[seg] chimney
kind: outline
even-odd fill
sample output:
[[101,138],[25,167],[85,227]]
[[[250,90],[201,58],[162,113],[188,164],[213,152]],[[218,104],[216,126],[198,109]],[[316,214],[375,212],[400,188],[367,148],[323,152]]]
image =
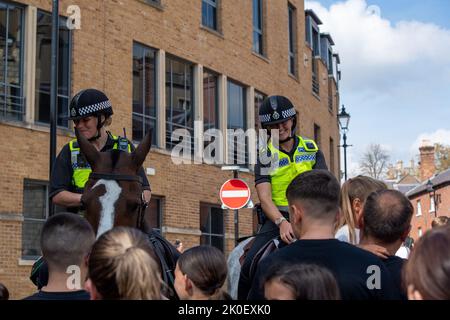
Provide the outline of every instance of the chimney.
[[436,168],[435,165],[435,149],[433,144],[428,140],[423,140],[419,148],[420,154],[420,167],[419,165],[420,181],[424,181],[432,177],[435,173]]

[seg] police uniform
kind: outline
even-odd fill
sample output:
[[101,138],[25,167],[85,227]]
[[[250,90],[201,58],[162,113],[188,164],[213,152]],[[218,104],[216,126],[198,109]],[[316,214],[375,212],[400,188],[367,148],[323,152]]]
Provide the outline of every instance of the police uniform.
[[[258,155],[258,161],[255,167],[255,185],[266,182],[271,184],[272,196],[272,201],[277,207],[284,218],[289,219],[288,208],[288,202],[286,196],[286,191],[289,184],[295,177],[304,172],[314,169],[328,169],[323,154],[318,148],[314,141],[294,134],[296,125],[297,118],[294,106],[287,98],[280,96],[272,96],[265,99],[260,109],[259,114],[262,126],[284,122],[293,118],[292,132],[291,136],[294,141],[292,150],[285,150],[277,148],[273,145],[271,138],[268,142],[267,145],[260,149]],[[251,286],[252,279],[250,273],[250,268],[253,258],[264,244],[278,236],[280,232],[276,224],[267,218],[261,221],[262,225],[250,249],[242,266],[238,289],[238,299],[246,299]],[[286,245],[282,241],[280,247]],[[264,164],[262,161],[264,157]]]

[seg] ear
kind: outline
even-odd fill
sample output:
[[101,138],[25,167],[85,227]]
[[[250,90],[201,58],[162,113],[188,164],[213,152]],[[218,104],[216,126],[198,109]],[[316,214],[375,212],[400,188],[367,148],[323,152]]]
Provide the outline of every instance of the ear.
[[85,283],[85,289],[90,295],[90,300],[101,300],[102,298],[100,294],[98,292],[95,286],[92,282],[90,278],[88,278]]
[[423,298],[419,291],[415,290],[414,286],[412,285],[408,285],[407,291],[408,299],[411,300],[423,300]]
[[358,198],[355,198],[352,202],[352,209],[355,216],[361,215],[361,213],[363,209],[363,205],[362,201]]
[[94,168],[96,163],[98,160],[100,156],[100,152],[96,150],[96,149],[83,135],[79,133],[78,129],[75,128],[75,132],[79,146],[81,151],[92,168]]
[[401,241],[404,242],[408,236],[410,232],[412,227],[411,226],[410,224],[408,228],[401,236]]
[[184,288],[186,292],[190,295],[194,294],[193,293],[193,284],[191,280],[186,276],[188,275],[183,275],[184,284],[185,288]]
[[289,206],[290,220],[290,222],[295,225],[300,223],[303,218],[303,211],[301,207],[301,206],[298,205],[298,203],[294,203]]
[[140,143],[136,149],[133,154],[133,161],[136,167],[137,168],[141,167],[145,159],[151,148],[152,136],[153,132],[153,128],[150,128],[147,133],[143,140]]

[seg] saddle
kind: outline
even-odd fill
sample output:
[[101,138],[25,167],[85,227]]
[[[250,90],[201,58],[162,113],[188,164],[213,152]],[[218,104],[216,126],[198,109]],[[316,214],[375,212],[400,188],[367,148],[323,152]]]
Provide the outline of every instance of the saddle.
[[254,256],[249,269],[249,279],[253,279],[256,273],[257,268],[260,261],[272,253],[276,251],[281,247],[279,246],[283,243],[282,242],[278,235],[277,237],[274,238],[270,240],[263,246],[262,246]]

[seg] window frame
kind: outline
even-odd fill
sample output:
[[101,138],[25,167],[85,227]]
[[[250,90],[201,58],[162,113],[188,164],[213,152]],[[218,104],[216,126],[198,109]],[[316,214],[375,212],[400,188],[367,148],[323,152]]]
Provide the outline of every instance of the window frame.
[[[155,110],[155,116],[145,114],[146,106],[146,79],[145,64],[143,68],[144,72],[142,83],[143,104],[142,107],[143,114],[134,111],[132,105],[132,132],[134,131],[134,117],[142,117],[142,126],[143,138],[146,135],[145,126],[146,125],[145,120],[154,121],[155,124],[152,137],[152,146],[158,147],[159,127],[159,111],[157,106],[158,96],[158,91],[157,58],[158,50],[152,47],[143,44],[133,40],[133,48],[132,59],[134,62],[135,52],[135,48],[140,47],[140,50],[144,51],[140,59],[144,59],[144,64],[145,62],[145,55],[147,51],[152,51],[154,55],[154,84],[152,89],[154,90],[154,99],[153,103]],[[135,143],[139,143],[141,140],[136,140],[132,133],[132,141]],[[132,75],[134,78],[134,65],[132,68]],[[134,79],[132,79],[132,86],[134,85],[133,82]]]
[[[264,1],[262,0],[252,0],[252,51],[260,55],[265,56],[264,43]],[[259,46],[259,50],[257,50],[255,40],[255,36],[257,36]],[[259,10],[255,9],[255,4],[257,4]],[[259,15],[255,17],[255,12]]]
[[[248,117],[247,110],[248,112],[247,99],[247,93],[248,87],[241,83],[232,79],[228,78],[227,81],[227,124],[226,129],[233,130],[242,129],[245,133],[248,129]],[[242,104],[243,108],[242,112],[243,116],[243,128],[237,127],[230,127],[230,115],[231,113],[229,109],[230,105],[230,84],[240,87],[242,90]],[[233,155],[233,159],[230,158],[230,151],[229,147],[231,144],[228,133],[226,136],[227,142],[227,157],[229,164],[231,160],[233,160],[232,164],[244,166],[248,167],[249,163],[250,156],[249,143],[246,135],[245,137],[245,148],[244,163],[239,164],[239,158]],[[235,140],[235,135],[233,135],[233,144]],[[237,151],[235,147],[234,149],[235,153]]]
[[[223,252],[224,252],[226,246],[225,239],[226,241],[225,232],[226,229],[225,224],[225,210],[220,207],[222,206],[215,204],[206,203],[200,202],[200,215],[205,212],[204,209],[207,208],[207,212],[208,216],[207,218],[208,224],[208,232],[201,231],[200,242],[201,245],[212,245],[212,240],[211,242],[212,237],[222,238],[223,248],[217,248]],[[222,234],[212,233],[212,215],[211,208],[219,209],[221,210],[222,224]],[[208,240],[207,244],[202,242],[202,241],[206,236]],[[199,220],[200,224],[200,231],[202,228],[201,222],[202,220],[201,215]]]
[[[216,1],[208,0],[202,0],[202,15],[201,13],[202,20],[201,18],[202,22],[201,21],[202,26],[215,31],[218,31],[218,2],[221,0],[214,0]],[[208,13],[208,7],[212,7],[214,13],[212,17],[207,16],[205,17],[203,13],[203,6],[206,6],[206,13]]]
[[[18,9],[20,12],[20,44],[19,80],[19,84],[13,86],[7,82],[8,66],[8,49],[9,45],[7,45],[5,40],[5,58],[6,60],[4,74],[0,75],[0,86],[4,88],[4,102],[0,104],[0,121],[7,121],[26,122],[26,101],[24,83],[25,55],[25,40],[26,42],[25,33],[25,7],[19,4],[0,1],[0,6],[6,9],[6,28],[5,32],[9,34],[9,11],[12,9]],[[20,108],[21,110],[17,111],[15,110],[7,111],[8,107],[7,102],[8,98],[19,99]],[[19,96],[13,96],[7,93],[11,87],[17,88],[19,92]],[[10,113],[19,114],[16,120],[16,116],[11,117]]]
[[[62,28],[66,27],[68,32],[68,45],[69,43],[68,52],[69,53],[68,60],[68,74],[66,75],[67,79],[67,97],[57,92],[57,100],[62,99],[67,99],[67,114],[63,117],[68,117],[71,98],[72,77],[73,39],[73,33],[71,29],[67,28],[66,22],[67,24],[68,17],[63,16],[59,15],[59,27],[58,34],[60,34]],[[45,11],[47,10],[38,9],[36,13],[36,56],[34,57],[35,61],[35,73],[34,108],[34,112],[33,117],[34,121],[37,125],[44,126],[50,126],[50,122],[39,121],[36,114],[38,107],[36,101],[40,94],[45,94],[49,95],[49,100],[51,97],[51,86],[48,93],[37,88],[37,76],[36,78],[38,49],[37,47],[38,43],[37,28],[38,17],[39,13],[51,16],[51,12]],[[57,126],[58,128],[67,129],[71,128],[70,120],[67,120],[67,126],[59,125],[57,120]],[[60,54],[60,41],[58,41],[58,59]],[[60,68],[58,67],[58,90],[59,92],[59,72]],[[59,110],[57,110],[57,119],[59,118]],[[58,66],[61,64],[59,60],[58,60]],[[58,109],[59,107],[59,100],[58,102]]]
[[417,206],[416,217],[422,216],[422,211],[421,200],[417,200]]
[[[25,178],[23,181],[23,209],[22,213],[23,217],[22,227],[21,246],[21,259],[26,260],[34,260],[39,259],[40,255],[23,255],[24,245],[24,235],[26,235],[26,230],[24,230],[26,221],[36,222],[40,222],[45,223],[49,217],[49,205],[50,207],[49,192],[50,185],[49,181],[40,180],[34,179],[29,179]],[[25,205],[25,189],[27,185],[45,187],[45,214],[44,212],[45,217],[44,219],[30,218],[26,218]],[[39,246],[40,248],[40,243]]]
[[296,27],[295,29],[297,18],[297,10],[295,6],[288,2],[288,49],[289,47],[288,56],[288,73],[294,76],[297,76],[298,69],[297,64],[297,44]]

